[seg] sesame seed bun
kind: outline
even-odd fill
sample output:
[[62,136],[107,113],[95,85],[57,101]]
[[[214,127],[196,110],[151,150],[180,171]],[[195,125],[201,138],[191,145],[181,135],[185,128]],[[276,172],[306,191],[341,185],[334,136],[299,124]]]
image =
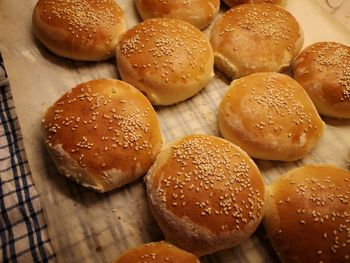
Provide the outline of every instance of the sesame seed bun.
[[280,73],[256,73],[231,82],[230,88],[225,95],[220,105],[219,110],[218,122],[220,131],[223,137],[238,145],[252,157],[261,159],[272,160],[292,161],[303,158],[312,149],[323,134],[324,124],[307,94],[304,90],[295,80],[288,76]]
[[162,139],[156,114],[148,100],[139,91],[128,84],[117,80],[98,79],[79,84],[65,94],[48,109],[42,122],[44,130],[44,138],[48,151],[57,167],[59,172],[84,186],[99,192],[105,192],[128,183],[145,174],[152,164],[162,145]]
[[224,0],[222,1],[228,5],[228,6],[233,7],[242,4],[262,3],[266,3],[277,4],[283,6],[284,6],[285,2],[285,0]]
[[270,193],[266,212],[263,223],[270,241],[277,254],[283,263],[308,262],[350,262],[350,207],[349,203],[350,191],[350,172],[335,167],[324,165],[319,165],[315,166],[306,166],[294,169],[284,175],[267,187]]
[[202,89],[214,76],[213,69],[214,59],[212,49],[209,42],[201,31],[188,23],[178,20],[166,18],[156,18],[147,20],[137,25],[123,34],[117,48],[117,63],[120,74],[123,80],[131,84],[143,92],[153,105],[170,105],[184,100],[194,95]]
[[216,67],[231,79],[237,78],[258,72],[280,72],[288,68],[292,60],[298,53],[301,49],[303,44],[303,34],[299,24],[295,18],[286,10],[276,5],[270,4],[244,4],[231,9],[222,15],[216,22],[211,32],[211,36],[210,41],[214,50],[215,62]]
[[38,39],[50,50],[57,55],[75,60],[90,61],[96,61],[108,59],[115,55],[115,49],[120,36],[126,29],[123,10],[112,0],[95,0],[91,1],[83,0],[62,0],[58,1],[52,0],[39,0],[34,9],[32,18],[33,30]]
[[200,256],[238,245],[247,239],[255,231],[263,217],[265,201],[265,188],[262,176],[255,164],[245,152],[235,145],[223,139],[217,137],[204,135],[189,135],[174,142],[163,149],[157,157],[156,161],[149,171],[145,178],[147,193],[151,210],[155,218],[168,241],[183,249]]
[[127,250],[121,257],[117,259],[114,263],[138,263],[142,262],[163,263],[200,263],[198,257],[190,253],[180,249],[174,246],[169,243],[164,241],[154,242],[141,245],[139,247]]
[[307,47],[298,55],[292,64],[293,76],[305,89],[314,103],[319,113],[326,116],[342,118],[350,118],[350,47],[348,46],[333,42],[318,42]]
[[218,13],[220,5],[220,0],[186,0],[188,1],[180,0],[135,0],[136,7],[141,16],[145,20],[151,18],[173,18],[185,21],[200,29],[204,28],[210,24]]

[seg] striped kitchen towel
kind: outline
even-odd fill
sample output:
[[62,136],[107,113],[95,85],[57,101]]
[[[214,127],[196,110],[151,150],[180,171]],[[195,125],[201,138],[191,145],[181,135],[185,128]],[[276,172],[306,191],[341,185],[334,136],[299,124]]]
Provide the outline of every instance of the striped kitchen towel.
[[1,246],[0,257],[0,262],[55,262],[56,258],[50,243],[42,207],[40,203],[39,197],[34,185],[23,146],[22,138],[14,106],[10,89],[4,67],[0,57],[0,207],[1,211],[0,220],[0,242]]

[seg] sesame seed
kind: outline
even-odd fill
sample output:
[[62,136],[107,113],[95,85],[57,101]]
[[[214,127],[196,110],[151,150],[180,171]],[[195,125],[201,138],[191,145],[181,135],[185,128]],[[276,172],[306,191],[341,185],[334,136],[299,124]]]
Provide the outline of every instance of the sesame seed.
[[[148,63],[140,66],[132,62],[133,68],[142,68],[141,74],[145,75],[151,72],[157,72],[162,79],[164,84],[172,82],[175,79],[181,78],[181,82],[185,82],[192,74],[192,71],[197,73],[202,65],[196,62],[199,58],[208,55],[210,45],[206,38],[198,34],[196,29],[188,25],[172,19],[149,19],[137,25],[129,30],[129,34],[125,34],[121,39],[119,43],[120,56],[124,56],[128,60],[132,61],[142,59]],[[190,68],[190,72],[186,69],[186,74],[184,68]]]
[[[261,215],[262,209],[264,205],[264,194],[251,185],[250,170],[253,169],[248,161],[242,156],[233,148],[226,142],[219,142],[219,146],[213,143],[214,138],[207,136],[194,135],[186,138],[171,148],[172,163],[172,170],[178,171],[163,177],[159,190],[161,195],[171,199],[172,203],[182,199],[191,200],[195,200],[193,204],[187,202],[186,207],[193,205],[192,211],[197,211],[199,218],[208,218],[209,222],[211,217],[224,217],[233,221],[224,229],[239,229],[253,220],[257,220]],[[201,195],[202,199],[196,200],[196,197]],[[214,225],[220,230],[222,225]],[[212,188],[217,190],[211,192]],[[239,196],[244,196],[244,198],[239,198]],[[217,191],[222,193],[220,196]],[[182,213],[177,210],[177,213]]]
[[[114,99],[101,93],[94,88],[90,88],[88,83],[83,83],[74,88],[55,103],[53,111],[48,110],[43,121],[43,125],[48,134],[47,145],[53,145],[62,144],[64,149],[71,154],[71,157],[77,161],[82,167],[86,167],[85,159],[93,159],[96,163],[96,167],[114,167],[113,160],[107,156],[113,156],[117,149],[134,150],[143,154],[153,153],[153,147],[143,136],[151,132],[149,129],[150,125],[146,120],[151,112],[151,108],[140,109],[127,100]],[[60,140],[59,136],[65,137],[69,137],[73,143],[66,143]],[[120,112],[122,105],[129,110],[126,112]],[[71,106],[79,102],[79,108]],[[86,112],[81,114],[81,108]],[[98,132],[90,132],[95,129]],[[60,130],[60,136],[56,134]],[[101,114],[102,111],[107,113]],[[69,101],[71,103],[63,103]],[[103,158],[95,158],[99,156]]]
[[[284,41],[286,42],[293,38],[293,34],[290,29],[291,18],[286,11],[278,9],[268,6],[254,6],[253,8],[249,6],[244,6],[242,5],[228,11],[224,14],[223,18],[231,22],[220,32],[220,36],[227,34],[244,34],[245,32],[249,32],[252,34],[256,34],[264,37],[264,41],[266,39],[271,40],[274,45],[283,45]],[[273,9],[275,15],[272,19],[266,15],[268,10]],[[294,48],[293,46],[289,46],[288,49]]]
[[303,54],[303,56],[310,56],[314,57],[315,65],[317,65],[317,69],[322,72],[325,71],[329,74],[333,74],[337,79],[337,83],[342,89],[342,97],[339,98],[339,101],[346,101],[350,102],[350,48],[344,45],[338,43],[332,42],[322,42],[311,46],[309,52]]
[[[78,39],[85,39],[85,37],[93,38],[91,34],[97,32],[96,28],[97,28],[102,24],[109,28],[113,26],[120,21],[120,19],[122,12],[121,8],[113,1],[109,0],[94,0],[95,4],[85,0],[80,1],[68,0],[63,1],[43,0],[39,2],[39,4],[47,7],[44,12],[49,21],[64,21],[67,25],[67,30],[71,32]],[[81,34],[77,34],[77,32],[84,32]]]

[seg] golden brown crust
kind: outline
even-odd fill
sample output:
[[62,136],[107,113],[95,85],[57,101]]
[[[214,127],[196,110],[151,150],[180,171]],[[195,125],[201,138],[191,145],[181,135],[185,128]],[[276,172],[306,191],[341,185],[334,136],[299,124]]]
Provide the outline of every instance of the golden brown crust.
[[331,117],[350,118],[350,47],[334,42],[318,42],[306,47],[296,58],[292,64],[293,76],[305,89],[314,103],[319,113]]
[[60,56],[77,60],[90,61],[96,61],[108,59],[115,55],[115,49],[120,36],[126,29],[123,10],[112,0],[94,0],[90,1],[84,0],[64,0],[60,1],[52,0],[39,0],[34,9],[32,19],[34,33],[43,44],[51,51]]
[[256,73],[231,82],[231,87],[224,97],[220,105],[219,111],[218,122],[220,131],[223,137],[238,145],[252,157],[261,159],[290,161],[302,158],[313,148],[323,133],[324,124],[307,94],[299,84],[289,76],[278,73]]
[[308,166],[293,169],[278,179],[269,186],[270,195],[264,219],[264,225],[269,238],[275,250],[283,263],[326,262],[350,262],[350,207],[349,203],[350,191],[350,173],[337,167],[322,165]]
[[214,50],[215,62],[216,67],[231,79],[248,75],[257,72],[280,72],[289,66],[292,60],[298,53],[301,49],[303,44],[303,35],[300,26],[294,17],[287,11],[277,5],[269,4],[245,4],[231,9],[222,15],[216,22],[212,30],[210,41]]
[[141,262],[164,263],[200,263],[198,257],[190,253],[180,249],[174,246],[169,243],[164,241],[154,242],[141,245],[136,248],[130,249],[125,252],[121,257],[117,259],[114,263],[137,263]]
[[255,230],[261,221],[264,211],[265,189],[263,179],[257,167],[247,154],[238,147],[231,143],[218,137],[203,135],[190,135],[172,143],[161,152],[145,178],[150,206],[151,210],[163,232],[167,240],[181,248],[200,256],[237,245],[247,239]]
[[44,136],[46,145],[59,171],[79,183],[100,192],[105,192],[128,183],[145,174],[154,161],[162,145],[162,139],[156,114],[149,102],[139,91],[128,84],[117,80],[99,79],[80,84],[65,94],[51,107],[47,111],[43,120]]
[[123,80],[131,84],[143,92],[154,105],[169,105],[186,99],[192,96],[202,89],[214,75],[213,70],[213,52],[209,42],[203,33],[193,26],[185,22],[178,20],[166,18],[160,18],[156,19],[149,19],[137,25],[123,34],[117,48],[117,63],[119,71]]
[[223,0],[228,6],[233,7],[237,5],[243,4],[264,3],[277,4],[283,6],[285,4],[285,0]]
[[170,18],[179,19],[189,23],[200,29],[204,28],[210,24],[218,13],[220,5],[220,0],[135,0],[136,6],[141,16],[145,20],[151,18]]

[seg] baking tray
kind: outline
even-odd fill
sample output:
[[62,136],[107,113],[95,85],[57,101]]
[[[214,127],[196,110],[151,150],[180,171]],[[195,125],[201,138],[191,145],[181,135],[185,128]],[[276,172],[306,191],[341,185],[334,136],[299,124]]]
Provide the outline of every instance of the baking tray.
[[[49,106],[70,88],[81,82],[99,78],[119,78],[114,58],[106,62],[92,63],[77,62],[57,57],[42,46],[34,36],[31,27],[31,16],[36,0],[19,1],[0,0],[0,47],[8,74],[28,160],[36,187],[45,212],[50,237],[59,262],[110,262],[125,250],[142,243],[162,239],[162,235],[148,208],[142,179],[121,188],[105,194],[99,194],[83,188],[58,174],[44,147],[40,125],[44,110]],[[186,101],[172,106],[156,108],[160,123],[164,140],[168,142],[187,134],[200,133],[220,136],[217,125],[218,106],[230,83],[220,72],[216,72],[216,77],[198,94]],[[305,164],[326,163],[348,168],[350,141],[350,121],[327,118],[323,118],[327,125],[322,140],[305,159],[294,162],[276,162],[256,160],[266,182],[270,182],[286,171]],[[335,41],[349,45],[350,41],[349,32],[311,0],[288,0],[286,7],[299,21],[304,31],[306,45],[319,41]],[[239,246],[201,258],[201,262],[273,262],[277,261],[261,226],[251,238]],[[136,11],[132,0],[117,1],[127,14],[127,24],[129,28],[141,21]],[[204,33],[210,32],[210,27]]]

